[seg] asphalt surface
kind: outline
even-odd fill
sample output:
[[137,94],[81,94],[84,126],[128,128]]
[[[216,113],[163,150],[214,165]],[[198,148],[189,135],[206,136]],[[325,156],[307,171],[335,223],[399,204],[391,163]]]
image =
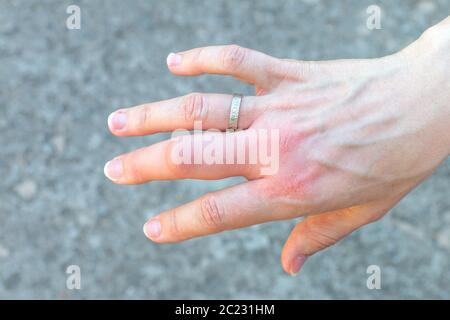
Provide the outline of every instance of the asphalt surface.
[[[156,182],[139,186],[115,186],[103,176],[103,164],[113,156],[161,140],[167,136],[119,139],[110,135],[106,126],[107,115],[116,108],[173,97],[194,91],[251,93],[251,89],[229,78],[210,76],[189,79],[173,77],[166,69],[165,60],[167,53],[205,45],[233,43],[263,51],[278,57],[305,59],[372,58],[395,52],[413,41],[429,26],[446,17],[450,11],[450,1],[356,1],[262,1],[74,1],[0,1],[0,298],[88,299],[93,298],[226,298],[312,299],[349,298],[450,298],[450,161],[445,162],[431,178],[405,198],[385,219],[356,232],[342,242],[310,259],[299,277],[291,277],[282,273],[279,255],[294,221],[272,223],[172,245],[154,245],[143,236],[142,227],[147,218],[160,211],[186,202],[206,192],[237,182],[233,179],[213,182],[194,181]],[[368,30],[366,7],[377,3],[382,9],[382,30]],[[380,266],[382,274],[382,290],[370,290],[366,288],[367,267],[374,264]],[[66,7],[75,3],[81,7],[81,30],[66,29]],[[65,270],[70,264],[81,267],[81,290],[67,290]]]

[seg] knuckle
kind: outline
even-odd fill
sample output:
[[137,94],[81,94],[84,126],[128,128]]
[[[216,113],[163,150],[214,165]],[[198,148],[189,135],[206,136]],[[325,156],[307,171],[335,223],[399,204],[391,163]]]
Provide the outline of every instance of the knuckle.
[[248,49],[232,44],[234,45],[229,45],[224,48],[222,54],[222,60],[223,66],[225,69],[234,70],[238,69],[244,62],[248,54]]
[[208,116],[208,107],[207,100],[206,96],[200,93],[191,93],[191,94],[184,96],[181,101],[181,108],[186,121],[190,122],[197,121],[205,121]]
[[194,53],[192,59],[192,60],[194,64],[201,65],[204,60],[203,57],[204,59],[205,48],[198,48]]
[[178,178],[187,178],[193,175],[192,174],[192,173],[195,169],[195,164],[183,162],[179,162],[175,163],[171,162],[169,166],[170,171]]
[[185,161],[180,161],[176,162],[172,161],[168,161],[167,165],[170,171],[175,177],[180,178],[184,178],[189,177],[189,173],[192,172],[194,164],[190,163],[186,163]]
[[140,163],[139,158],[139,153],[134,152],[123,156],[122,161],[124,175],[125,179],[131,183],[140,183],[145,181],[145,180],[142,173],[142,169],[139,164]]
[[217,229],[221,229],[224,227],[225,219],[225,209],[223,205],[216,196],[212,195],[205,195],[200,201],[200,215],[201,223],[206,226],[210,228]]
[[174,208],[169,211],[169,213],[170,229],[173,236],[178,237],[176,238],[181,238],[182,235],[178,226],[178,216],[177,212],[175,208]]
[[147,105],[148,106],[144,106],[139,112],[138,119],[138,124],[139,128],[144,128],[148,127],[151,122],[151,107]]
[[334,237],[328,232],[319,226],[309,223],[307,218],[304,223],[302,232],[305,237],[310,241],[312,246],[313,246],[314,250],[321,250],[331,246],[338,242],[338,238]]
[[179,137],[182,139],[175,139],[171,141],[166,151],[166,165],[168,169],[174,177],[181,178],[189,177],[192,173],[201,163],[197,164],[194,158],[192,140],[188,139],[188,135],[183,137]]

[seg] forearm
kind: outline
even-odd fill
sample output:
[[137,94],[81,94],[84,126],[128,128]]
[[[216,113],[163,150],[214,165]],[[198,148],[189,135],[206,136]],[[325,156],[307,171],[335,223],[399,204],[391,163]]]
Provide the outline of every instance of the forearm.
[[412,72],[420,75],[414,79],[423,79],[416,88],[417,90],[424,91],[430,90],[429,101],[423,101],[424,113],[433,114],[433,122],[428,129],[434,132],[430,133],[435,137],[435,142],[440,151],[444,150],[444,157],[450,156],[450,52],[450,16],[436,25],[426,30],[419,39],[400,52],[407,60]]

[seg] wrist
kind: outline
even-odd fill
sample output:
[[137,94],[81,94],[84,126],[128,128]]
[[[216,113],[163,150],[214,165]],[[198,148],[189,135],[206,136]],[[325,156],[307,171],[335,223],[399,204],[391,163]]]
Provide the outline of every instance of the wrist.
[[412,79],[416,79],[417,83],[417,89],[423,92],[428,92],[429,100],[423,105],[427,107],[428,113],[433,112],[436,116],[435,118],[436,124],[430,128],[436,133],[437,143],[441,145],[440,151],[446,150],[445,158],[450,156],[450,137],[447,133],[450,126],[450,25],[450,17],[438,24],[426,30],[419,39],[403,50],[399,52],[400,58],[406,65]]
[[401,52],[407,57],[409,61],[415,61],[427,65],[434,65],[434,70],[445,72],[446,77],[450,77],[450,62],[449,58],[450,54],[450,16],[437,24],[429,28],[413,43]]

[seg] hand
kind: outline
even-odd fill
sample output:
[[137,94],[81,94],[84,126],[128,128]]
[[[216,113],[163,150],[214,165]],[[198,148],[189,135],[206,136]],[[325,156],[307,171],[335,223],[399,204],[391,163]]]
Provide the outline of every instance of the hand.
[[[448,21],[428,31],[417,41],[399,53],[378,59],[312,62],[277,59],[258,52],[232,45],[200,48],[168,56],[168,67],[174,75],[195,76],[207,73],[229,75],[256,86],[256,95],[243,97],[239,119],[240,131],[233,133],[207,133],[196,139],[191,135],[175,138],[117,157],[105,165],[105,175],[118,184],[135,184],[164,179],[219,179],[232,176],[245,176],[248,182],[207,194],[192,202],[160,214],[145,224],[144,231],[151,240],[160,243],[174,242],[265,222],[307,216],[293,230],[283,249],[282,264],[285,271],[291,274],[297,273],[308,256],[333,244],[353,231],[382,217],[406,194],[427,177],[449,155],[450,139],[448,132],[450,113],[450,67],[448,58],[449,46]],[[192,130],[196,121],[201,121],[202,129],[226,130],[230,109],[231,95],[194,93],[186,96],[116,111],[108,119],[109,128],[116,136],[131,136],[173,131],[180,128]],[[176,163],[171,155],[180,148],[196,148],[248,138],[250,130],[278,130],[279,169],[273,174],[262,174],[262,163],[248,164],[200,164]],[[252,151],[246,143],[247,152]]]

